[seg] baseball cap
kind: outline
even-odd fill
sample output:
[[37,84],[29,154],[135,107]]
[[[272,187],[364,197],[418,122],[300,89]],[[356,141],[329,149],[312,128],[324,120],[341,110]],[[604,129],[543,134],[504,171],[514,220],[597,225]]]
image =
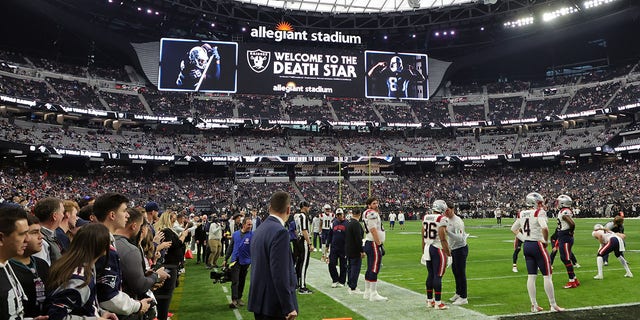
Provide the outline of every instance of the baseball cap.
[[146,212],[155,211],[160,211],[160,209],[158,203],[151,201],[153,202],[148,202],[144,207]]
[[337,210],[336,208],[335,214],[338,215],[342,215],[343,213],[343,209],[339,208]]

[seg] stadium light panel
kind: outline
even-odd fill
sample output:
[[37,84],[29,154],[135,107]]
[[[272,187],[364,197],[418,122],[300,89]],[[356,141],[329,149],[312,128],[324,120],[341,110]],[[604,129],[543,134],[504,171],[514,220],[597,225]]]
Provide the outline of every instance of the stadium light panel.
[[577,7],[573,6],[574,7],[564,7],[551,12],[549,12],[543,13],[542,18],[543,22],[548,22],[556,19],[556,18],[564,16],[575,13],[579,11]]
[[616,1],[617,0],[590,0],[584,2],[583,5],[585,9],[589,9],[593,8]]
[[523,27],[534,23],[534,17],[530,16],[529,17],[523,18],[518,19],[513,21],[508,21],[504,23],[504,27],[511,28]]

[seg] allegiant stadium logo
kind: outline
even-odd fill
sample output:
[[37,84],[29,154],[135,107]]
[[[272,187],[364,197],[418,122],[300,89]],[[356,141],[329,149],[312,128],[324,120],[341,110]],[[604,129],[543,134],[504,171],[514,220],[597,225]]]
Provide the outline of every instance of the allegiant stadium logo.
[[255,50],[246,50],[247,57],[247,61],[250,68],[256,73],[260,73],[266,70],[269,65],[271,57],[271,52],[264,51],[259,49]]

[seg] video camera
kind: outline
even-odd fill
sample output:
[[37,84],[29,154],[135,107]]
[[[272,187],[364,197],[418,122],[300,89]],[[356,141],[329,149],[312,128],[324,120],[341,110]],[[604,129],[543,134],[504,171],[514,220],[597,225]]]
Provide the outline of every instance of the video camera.
[[213,283],[223,283],[231,281],[231,269],[225,266],[219,270],[213,269],[210,273],[210,279],[212,279]]

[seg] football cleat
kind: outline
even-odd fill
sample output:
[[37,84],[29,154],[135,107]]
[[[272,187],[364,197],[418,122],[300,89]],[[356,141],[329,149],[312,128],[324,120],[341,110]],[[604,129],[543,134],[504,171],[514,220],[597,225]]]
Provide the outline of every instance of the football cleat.
[[370,295],[370,299],[369,300],[373,302],[378,301],[387,301],[388,299],[389,298],[380,295],[376,292],[374,292]]
[[565,308],[562,308],[557,305],[553,305],[555,306],[551,306],[551,311],[554,312],[561,312],[565,311]]
[[579,278],[574,278],[574,280],[576,284],[576,286],[580,286],[581,283],[580,282],[578,279]]
[[630,272],[628,272],[623,276],[629,278],[633,278],[633,274]]
[[451,302],[458,300],[460,298],[462,298],[456,293],[454,296],[449,299]]
[[603,278],[603,276],[601,275],[598,275],[594,276],[594,279],[598,280],[602,280]]
[[578,263],[577,263],[573,265],[575,269],[576,268],[580,268],[582,266]]
[[427,308],[435,308],[435,301],[431,300],[426,300]]
[[518,271],[517,266],[513,266],[512,268],[512,272],[517,273]]
[[532,305],[531,308],[531,312],[534,313],[540,312],[544,310],[542,307],[538,306],[536,306]]
[[442,310],[449,309],[449,306],[448,306],[443,303],[435,304],[434,302],[434,309],[438,310]]
[[578,286],[578,284],[574,281],[570,281],[562,288],[568,289],[573,288],[577,288]]
[[334,282],[333,284],[332,282],[331,288],[337,288],[338,286],[338,282]]
[[463,305],[468,304],[468,299],[466,298],[460,298],[458,299],[451,304],[455,305]]

